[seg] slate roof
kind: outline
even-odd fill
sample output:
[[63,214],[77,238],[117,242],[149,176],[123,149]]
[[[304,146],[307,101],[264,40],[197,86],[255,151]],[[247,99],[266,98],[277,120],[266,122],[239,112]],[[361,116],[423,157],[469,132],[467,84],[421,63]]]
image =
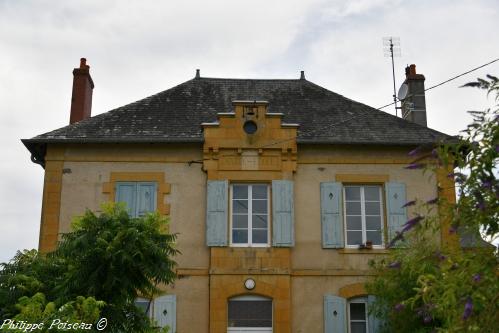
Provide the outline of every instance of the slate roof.
[[232,100],[265,100],[269,102],[268,112],[283,113],[283,123],[299,123],[297,142],[315,144],[367,144],[390,145],[416,145],[432,143],[450,137],[445,134],[417,124],[396,117],[335,93],[304,79],[289,80],[235,79],[208,78],[196,77],[177,86],[146,98],[79,122],[29,139],[21,140],[34,155],[41,155],[47,143],[64,142],[90,143],[97,142],[203,142],[201,123],[217,121],[217,112],[233,112]]

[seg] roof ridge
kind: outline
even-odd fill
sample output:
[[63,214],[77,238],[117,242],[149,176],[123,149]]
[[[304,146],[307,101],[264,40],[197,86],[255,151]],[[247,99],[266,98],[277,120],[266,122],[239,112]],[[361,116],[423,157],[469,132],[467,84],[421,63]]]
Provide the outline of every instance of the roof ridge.
[[299,79],[270,79],[250,78],[226,78],[206,77],[198,77],[200,78],[195,78],[192,80],[218,80],[223,81],[221,80],[232,81],[305,81],[310,82],[309,80],[303,79],[297,78]]

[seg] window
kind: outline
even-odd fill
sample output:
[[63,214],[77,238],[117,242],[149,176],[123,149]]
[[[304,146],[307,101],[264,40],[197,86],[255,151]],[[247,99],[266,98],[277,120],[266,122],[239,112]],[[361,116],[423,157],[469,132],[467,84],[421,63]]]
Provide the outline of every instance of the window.
[[350,333],[364,333],[368,332],[367,300],[364,298],[353,298],[348,303],[348,324]]
[[156,182],[116,182],[115,197],[115,202],[123,202],[126,204],[128,212],[131,217],[136,217],[143,216],[148,212],[156,211],[156,198],[157,186]]
[[268,246],[270,237],[269,218],[269,186],[265,184],[233,184],[231,187],[231,245],[236,246]]
[[383,247],[383,209],[381,197],[381,186],[373,186],[344,186],[344,197],[345,203],[344,207],[345,225],[346,247],[357,247],[369,241],[372,242],[373,247]]
[[135,306],[145,313],[150,319],[152,316],[152,303],[150,300],[143,298],[137,298],[134,302]]
[[248,295],[231,298],[228,302],[228,332],[257,332],[261,333],[272,332],[272,300],[270,299],[259,296]]

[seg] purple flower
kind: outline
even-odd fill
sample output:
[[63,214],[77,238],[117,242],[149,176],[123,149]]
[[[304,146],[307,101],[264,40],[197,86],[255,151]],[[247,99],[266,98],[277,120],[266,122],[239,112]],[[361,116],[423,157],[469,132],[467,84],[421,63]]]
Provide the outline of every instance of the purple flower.
[[455,234],[457,232],[458,228],[456,225],[451,225],[449,229],[449,234]]
[[485,211],[486,207],[486,205],[484,201],[483,200],[479,200],[475,206],[477,208],[481,210],[481,211]]
[[395,311],[398,312],[402,311],[405,307],[405,304],[401,303],[399,303],[395,305],[394,308]]
[[396,261],[391,263],[387,266],[389,267],[387,268],[398,269],[401,267],[401,263],[398,261]]
[[424,163],[413,163],[409,164],[409,165],[404,168],[406,169],[422,169],[427,165]]
[[481,281],[481,275],[479,274],[474,274],[472,278],[473,282],[477,283]]
[[473,305],[471,297],[468,297],[465,304],[464,309],[464,310],[462,318],[464,320],[466,320],[471,316],[473,308]]
[[495,152],[498,153],[499,153],[499,145],[496,145],[495,148]]
[[403,226],[402,232],[405,232],[411,229],[416,225],[422,220],[425,218],[419,215],[415,217],[406,222]]
[[434,158],[438,158],[438,151],[436,149],[432,149],[431,154]]
[[426,200],[426,204],[437,204],[439,200],[439,199],[437,196],[436,198],[428,200],[427,202]]
[[396,236],[389,242],[388,247],[389,248],[393,247],[397,241],[402,240],[404,240],[403,233],[396,231]]
[[445,260],[446,258],[447,260],[447,256],[444,255],[440,252],[436,252],[436,257],[441,261]]
[[422,148],[422,146],[418,146],[418,147],[412,150],[408,153],[408,156],[414,157],[415,156],[421,152]]
[[492,181],[488,180],[484,180],[486,181],[483,181],[482,186],[483,187],[487,189],[492,189]]
[[416,200],[411,200],[413,201],[410,201],[403,205],[401,208],[403,208],[415,205],[416,204]]

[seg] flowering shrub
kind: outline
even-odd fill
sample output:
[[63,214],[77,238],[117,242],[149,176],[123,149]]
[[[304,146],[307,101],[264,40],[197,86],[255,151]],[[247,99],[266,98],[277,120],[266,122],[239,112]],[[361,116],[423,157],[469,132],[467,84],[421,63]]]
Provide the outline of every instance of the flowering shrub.
[[[377,296],[377,301],[371,311],[385,320],[383,329],[387,332],[496,332],[499,319],[499,274],[497,248],[481,239],[479,233],[490,242],[497,241],[499,226],[499,183],[497,179],[499,148],[499,109],[497,105],[492,109],[480,112],[471,112],[473,121],[456,142],[444,143],[431,147],[419,147],[408,154],[415,159],[406,169],[421,169],[432,174],[446,170],[455,170],[446,175],[456,183],[458,191],[458,199],[456,203],[439,198],[426,200],[416,199],[408,202],[405,206],[413,206],[417,213],[404,224],[402,229],[390,243],[390,248],[404,240],[404,248],[393,248],[387,257],[371,264],[377,275],[367,286],[368,292]],[[499,79],[489,75],[487,80],[480,80],[465,85],[484,89],[496,95],[496,103],[499,99]],[[453,244],[437,242],[435,235],[448,233],[454,236],[457,241]],[[474,241],[465,248],[456,244],[463,235]],[[446,219],[450,224],[441,223]],[[445,187],[438,190],[445,191]]]

